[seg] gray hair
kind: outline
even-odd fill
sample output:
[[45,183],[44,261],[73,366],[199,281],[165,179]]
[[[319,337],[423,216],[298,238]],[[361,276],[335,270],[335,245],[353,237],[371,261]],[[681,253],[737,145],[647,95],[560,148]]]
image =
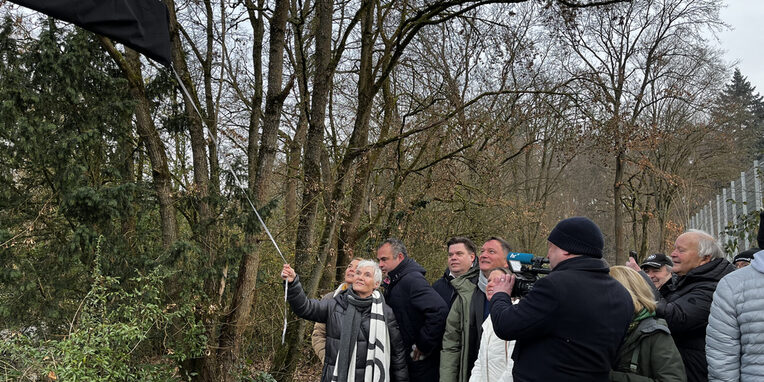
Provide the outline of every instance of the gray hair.
[[363,267],[371,267],[373,270],[375,284],[381,284],[382,278],[382,272],[377,262],[370,260],[363,259],[359,262],[356,268],[357,270]]
[[721,248],[713,237],[708,233],[702,230],[694,229],[690,229],[686,232],[690,233],[694,233],[697,238],[698,252],[699,257],[704,258],[702,257],[710,256],[712,259],[721,258],[723,257],[723,252]]
[[391,237],[382,242],[377,248],[378,249],[386,244],[390,245],[393,252],[393,257],[397,257],[398,253],[402,253],[404,257],[408,257],[407,251],[405,246],[399,239]]

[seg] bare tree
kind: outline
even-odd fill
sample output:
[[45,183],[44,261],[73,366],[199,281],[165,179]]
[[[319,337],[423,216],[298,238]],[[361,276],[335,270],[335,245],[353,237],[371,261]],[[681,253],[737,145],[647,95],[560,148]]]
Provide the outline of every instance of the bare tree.
[[558,14],[567,21],[557,29],[560,39],[575,55],[564,67],[575,79],[580,95],[578,101],[588,116],[591,136],[606,150],[613,163],[612,203],[616,263],[623,263],[628,255],[624,248],[622,203],[627,158],[632,143],[638,140],[646,130],[640,117],[652,103],[679,95],[666,91],[657,90],[651,98],[650,93],[665,78],[679,78],[692,74],[683,71],[684,67],[678,64],[684,57],[696,55],[695,43],[703,41],[703,31],[719,24],[718,16],[719,2],[714,0],[686,2],[679,0],[652,0],[648,1],[623,3],[600,8],[577,10],[564,10]]

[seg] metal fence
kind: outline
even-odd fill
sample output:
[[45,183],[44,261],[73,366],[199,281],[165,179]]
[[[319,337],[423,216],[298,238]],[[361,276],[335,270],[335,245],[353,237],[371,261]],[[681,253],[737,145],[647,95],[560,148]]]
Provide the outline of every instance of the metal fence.
[[[711,233],[720,243],[725,243],[729,239],[724,232],[726,225],[738,221],[741,216],[746,216],[751,210],[762,210],[762,199],[761,170],[759,160],[754,160],[752,168],[740,173],[740,178],[730,182],[729,188],[724,188],[721,193],[716,195],[715,199],[712,199],[690,218],[689,227],[699,229]],[[749,239],[746,235],[742,248],[750,248]]]

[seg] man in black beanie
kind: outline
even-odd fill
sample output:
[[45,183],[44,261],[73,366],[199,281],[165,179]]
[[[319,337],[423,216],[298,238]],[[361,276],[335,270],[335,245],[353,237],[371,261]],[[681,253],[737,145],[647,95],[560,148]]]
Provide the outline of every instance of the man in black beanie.
[[497,336],[504,340],[515,340],[513,375],[515,381],[608,381],[612,363],[628,327],[634,315],[634,305],[628,291],[609,275],[609,268],[602,258],[604,239],[598,226],[586,217],[573,217],[559,222],[548,236],[548,258],[552,272],[547,276],[538,280],[531,291],[516,306],[511,303],[510,295],[515,279],[513,274],[501,280],[492,299],[491,317]]

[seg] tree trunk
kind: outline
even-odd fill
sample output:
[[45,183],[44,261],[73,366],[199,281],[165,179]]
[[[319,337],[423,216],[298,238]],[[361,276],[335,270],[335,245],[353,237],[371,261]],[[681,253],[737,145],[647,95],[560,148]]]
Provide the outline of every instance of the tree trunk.
[[[332,190],[332,202],[329,208],[329,216],[342,216],[342,221],[347,222],[342,229],[341,235],[346,239],[356,234],[361,209],[364,203],[370,168],[368,166],[368,153],[361,154],[359,158],[354,151],[368,144],[368,126],[373,104],[374,91],[373,60],[373,34],[372,29],[374,18],[374,10],[373,3],[369,1],[363,1],[361,11],[361,50],[358,87],[358,104],[352,133],[345,153],[337,171],[338,175]],[[351,216],[339,210],[344,192],[345,174],[349,173],[356,159],[360,160],[354,182],[351,198]],[[341,240],[339,245],[343,246],[343,252],[337,253],[336,270],[335,275],[340,274],[339,269],[348,263],[349,259],[344,249],[348,247]],[[350,238],[351,242],[355,242],[355,238]]]
[[650,218],[648,213],[643,213],[642,216],[641,223],[642,233],[640,242],[640,246],[638,250],[639,258],[638,260],[640,261],[646,258],[648,254],[648,229]]
[[[206,117],[204,121],[210,138],[208,144],[209,159],[210,185],[211,192],[217,194],[220,189],[220,173],[218,155],[217,118],[215,108],[216,103],[213,100],[212,79],[213,56],[214,28],[214,15],[211,0],[206,0],[204,3],[207,16],[205,32],[206,32],[206,48],[204,60],[201,62],[203,74],[204,92],[206,111],[205,110]],[[220,26],[224,32],[225,25]]]
[[245,0],[246,5],[253,32],[253,47],[252,52],[253,68],[255,80],[251,102],[252,111],[249,118],[247,155],[248,173],[248,187],[250,192],[250,196],[255,197],[252,193],[256,186],[255,175],[257,166],[259,133],[261,119],[263,94],[262,51],[264,32],[263,12],[264,0],[259,0],[256,6],[252,0]]
[[[296,240],[294,267],[299,274],[309,275],[311,270],[307,268],[311,255],[316,253],[313,239],[318,202],[321,191],[321,149],[323,145],[324,122],[331,77],[330,61],[331,56],[332,19],[333,2],[321,1],[316,3],[316,12],[317,24],[315,42],[315,63],[316,67],[310,117],[303,162],[304,176],[304,187]],[[277,349],[271,369],[276,380],[290,382],[297,364],[302,337],[305,329],[305,321],[301,319],[296,327],[292,326],[288,329],[286,343]]]
[[305,64],[307,60],[304,47],[304,24],[311,5],[310,1],[305,1],[302,8],[298,9],[295,1],[292,5],[292,11],[297,22],[293,23],[295,40],[295,70],[299,93],[299,102],[298,106],[299,114],[297,129],[294,136],[290,141],[288,147],[284,203],[285,219],[288,226],[292,227],[297,220],[298,191],[302,149],[307,135],[310,98],[308,69]]
[[163,248],[167,249],[177,240],[178,234],[177,222],[173,205],[171,177],[169,169],[167,156],[161,139],[151,116],[151,107],[145,92],[144,83],[141,71],[140,61],[138,53],[127,47],[124,57],[120,54],[109,40],[105,38],[101,38],[102,43],[112,57],[120,67],[128,81],[130,93],[136,101],[135,111],[137,132],[145,146],[152,169],[153,186],[156,193],[159,206],[161,231]]
[[[250,247],[248,251],[244,253],[240,262],[237,279],[228,313],[223,320],[219,342],[218,362],[221,372],[220,379],[224,381],[234,381],[234,374],[226,371],[236,370],[244,333],[250,323],[250,318],[255,297],[257,275],[261,258],[257,250],[256,238],[254,234],[248,232],[245,237]],[[254,63],[255,80],[253,93],[251,101],[252,112],[250,116],[248,150],[248,184],[250,192],[250,197],[255,198],[251,193],[255,188],[256,180],[255,174],[257,167],[258,147],[257,143],[262,101],[262,46],[264,30],[262,11],[255,12],[255,5],[250,1],[246,2],[253,31],[253,48],[252,55]],[[251,208],[247,202],[242,206],[245,211]],[[257,6],[262,9],[264,0],[260,0]],[[255,201],[258,206],[263,201]]]
[[286,23],[289,12],[289,0],[277,0],[275,6],[274,14],[270,21],[269,37],[270,41],[266,100],[265,111],[256,170],[254,174],[254,188],[252,192],[258,206],[265,199],[267,183],[270,178],[275,157],[280,118],[284,100],[288,94],[290,84],[282,89],[283,61],[285,42]]
[[620,147],[618,153],[615,158],[615,175],[613,184],[614,220],[614,233],[615,251],[614,258],[616,264],[624,264],[628,258],[628,253],[624,252],[623,243],[623,220],[621,203],[621,195],[623,186],[622,181],[623,181],[624,163],[624,158],[623,149]]
[[[214,216],[210,202],[210,181],[207,151],[207,143],[204,132],[203,116],[198,115],[203,111],[196,106],[200,105],[195,86],[190,75],[182,42],[180,38],[175,5],[173,0],[164,0],[169,12],[169,20],[171,43],[172,63],[182,83],[189,94],[183,97],[186,115],[188,119],[193,168],[193,189],[198,220],[190,222],[194,233],[194,239],[199,245],[202,252],[207,254],[205,265],[211,270],[215,269],[217,251],[216,232],[213,222]],[[187,362],[197,374],[196,380],[213,381],[219,373],[217,368],[216,351],[209,351],[203,359]],[[218,319],[215,313],[200,313],[207,328],[206,334],[211,348],[217,347],[218,331]],[[204,280],[204,289],[208,298],[213,301],[218,292],[218,279],[215,272],[211,272],[209,276]],[[210,310],[206,307],[199,312],[206,312]]]
[[[368,187],[371,171],[378,159],[380,150],[376,149],[371,151],[361,159],[353,185],[351,196],[350,211],[348,218],[342,224],[339,235],[334,281],[338,282],[344,279],[344,269],[349,263],[351,258],[356,257],[355,253],[361,234],[359,230],[361,215],[366,205],[368,198]],[[379,136],[380,140],[387,137],[390,126],[397,121],[396,99],[392,91],[389,80],[386,80],[382,88],[384,103],[384,114]]]

